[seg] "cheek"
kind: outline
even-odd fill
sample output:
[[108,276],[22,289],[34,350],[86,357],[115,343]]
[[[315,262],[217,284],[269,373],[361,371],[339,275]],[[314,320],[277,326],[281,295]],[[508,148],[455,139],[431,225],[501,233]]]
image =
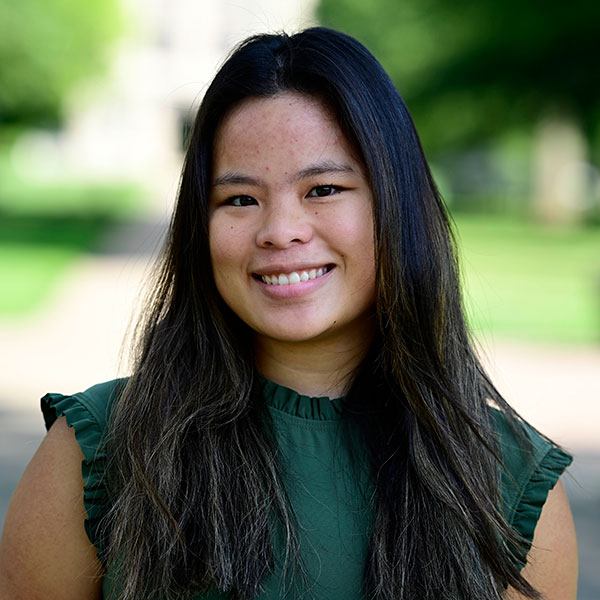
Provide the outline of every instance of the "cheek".
[[363,268],[374,272],[375,254],[374,226],[372,210],[370,205],[363,206],[340,219],[337,229],[339,240],[347,244],[346,248],[349,255],[351,254],[355,261],[359,262]]
[[375,252],[375,239],[373,218],[371,206],[361,212],[361,218],[355,221],[352,226],[352,231],[347,233],[350,239],[356,240],[354,259],[354,263],[356,267],[356,275],[362,283],[361,286],[363,293],[369,296],[371,302],[375,302],[376,275]]
[[210,239],[210,251],[213,267],[220,267],[227,266],[228,263],[234,262],[236,257],[235,248],[231,245],[227,239],[216,237]]
[[228,219],[215,218],[209,225],[209,248],[214,280],[216,286],[223,299],[229,304],[228,297],[232,294],[240,295],[239,288],[247,283],[246,279],[247,275],[249,251],[248,244],[248,229],[232,222]]
[[222,295],[223,291],[223,284],[229,279],[228,274],[235,263],[235,247],[231,242],[231,237],[226,235],[226,232],[216,227],[209,227],[209,243],[210,253],[213,275],[217,288]]
[[213,267],[229,263],[234,262],[239,254],[240,236],[234,225],[226,222],[225,220],[214,217],[209,224],[209,244],[211,259]]

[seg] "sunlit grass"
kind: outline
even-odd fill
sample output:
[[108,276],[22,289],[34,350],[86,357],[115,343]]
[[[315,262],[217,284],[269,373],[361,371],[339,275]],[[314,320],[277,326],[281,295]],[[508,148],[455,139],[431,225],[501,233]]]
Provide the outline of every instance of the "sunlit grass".
[[84,219],[15,218],[0,218],[0,280],[2,284],[2,294],[0,294],[0,318],[12,318],[26,315],[40,306],[52,291],[66,270],[82,253],[91,249],[107,226],[106,220]]
[[26,316],[41,306],[69,267],[83,253],[93,250],[103,232],[120,219],[137,214],[141,205],[139,190],[131,184],[100,183],[66,180],[42,181],[17,175],[12,167],[6,149],[0,149],[0,280],[2,284],[0,299],[0,319],[12,319]]
[[27,315],[45,300],[58,282],[61,275],[79,253],[72,249],[66,249],[58,247],[42,249],[33,247],[17,248],[0,243],[0,278],[3,283],[3,292],[0,296],[0,318],[11,318]]
[[542,341],[581,343],[600,343],[600,230],[596,228],[572,229],[549,228],[530,223],[491,216],[476,216],[458,215],[456,220],[461,251],[466,303],[472,327],[476,334]]

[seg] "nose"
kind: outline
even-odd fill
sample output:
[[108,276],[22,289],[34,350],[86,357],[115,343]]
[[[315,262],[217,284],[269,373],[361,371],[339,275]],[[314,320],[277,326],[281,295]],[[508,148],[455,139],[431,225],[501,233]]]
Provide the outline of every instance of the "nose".
[[284,201],[265,209],[256,238],[257,246],[266,248],[270,247],[284,249],[294,245],[307,243],[313,236],[313,227],[304,209],[299,203],[292,201]]

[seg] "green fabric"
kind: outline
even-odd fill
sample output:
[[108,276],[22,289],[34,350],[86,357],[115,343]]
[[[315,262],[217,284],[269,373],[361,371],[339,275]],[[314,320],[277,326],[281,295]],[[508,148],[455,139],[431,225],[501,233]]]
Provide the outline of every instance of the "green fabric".
[[517,562],[521,568],[525,565],[527,554],[531,546],[536,525],[549,492],[555,485],[560,475],[572,461],[572,456],[557,448],[531,428],[526,426],[525,431],[531,442],[531,450],[527,454],[523,450],[509,424],[500,411],[494,411],[495,428],[499,437],[501,455],[505,467],[501,472],[501,488],[504,515],[507,521],[527,542],[516,551]]
[[[363,600],[361,590],[373,514],[369,500],[373,492],[373,485],[363,453],[350,453],[357,431],[351,429],[341,418],[343,401],[308,397],[263,379],[265,405],[272,422],[283,460],[286,487],[299,521],[301,551],[307,570],[314,599]],[[522,566],[546,497],[572,458],[528,427],[526,432],[532,443],[530,453],[524,453],[505,418],[499,411],[493,411],[505,468],[502,474],[503,511],[508,521],[528,543],[517,553],[517,562]],[[65,415],[68,424],[75,429],[76,438],[83,452],[84,501],[87,514],[85,525],[88,536],[94,545],[101,549],[102,543],[98,536],[98,525],[106,507],[107,495],[102,479],[106,459],[101,442],[113,400],[125,380],[116,380],[95,386],[72,396],[49,394],[42,398],[42,408],[47,429],[60,416]],[[281,570],[276,563],[275,573],[265,581],[264,600],[282,598]],[[190,600],[220,599],[228,596],[216,593],[197,596]],[[103,580],[103,597],[108,597],[111,582],[110,573]],[[280,555],[275,539],[275,556]]]

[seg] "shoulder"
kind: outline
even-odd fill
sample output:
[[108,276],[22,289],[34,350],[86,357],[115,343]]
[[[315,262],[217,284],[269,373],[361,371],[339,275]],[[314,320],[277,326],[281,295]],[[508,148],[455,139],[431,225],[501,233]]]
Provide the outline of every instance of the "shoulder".
[[[516,557],[526,579],[549,599],[566,599],[575,597],[577,573],[577,555],[574,527],[568,500],[559,478],[572,461],[573,457],[526,423],[513,419],[498,410],[492,410],[492,416],[502,462],[501,475],[501,489],[504,517],[523,540]],[[515,600],[522,598],[513,591],[508,597]]]
[[493,426],[496,432],[500,457],[502,462],[501,475],[501,489],[504,515],[509,524],[513,525],[523,536],[532,538],[535,525],[549,492],[556,484],[560,476],[573,460],[572,456],[525,422],[512,418],[498,410],[492,409]]
[[112,408],[115,400],[125,387],[128,379],[117,379],[93,386],[82,392],[68,396],[54,393],[48,394],[41,399],[41,406],[47,428],[51,431],[56,420],[64,416],[66,424],[72,429],[72,435],[81,455],[79,471],[83,482],[83,499],[86,516],[84,525],[88,538],[98,549],[102,550],[100,531],[101,520],[107,510],[108,492],[105,481],[106,458],[105,435]]
[[41,399],[41,407],[48,433],[21,478],[8,509],[0,552],[0,596],[14,598],[94,598],[98,597],[102,568],[96,554],[101,548],[99,526],[106,509],[107,495],[104,480],[106,458],[103,441],[114,401],[124,388],[127,379],[118,379],[95,385],[84,391],[70,395],[50,392]]
[[[548,600],[575,600],[577,591],[578,559],[575,530],[569,502],[560,480],[549,493],[536,526],[532,545],[527,556],[527,561],[522,574],[528,582]],[[526,600],[514,590],[509,590],[507,597],[511,600]]]
[[64,419],[59,419],[52,427],[24,472],[8,507],[0,550],[0,597],[18,599],[94,599],[100,596],[101,569],[94,547],[86,535],[84,524],[83,482],[81,469],[83,454],[75,439],[73,430],[68,427]]

